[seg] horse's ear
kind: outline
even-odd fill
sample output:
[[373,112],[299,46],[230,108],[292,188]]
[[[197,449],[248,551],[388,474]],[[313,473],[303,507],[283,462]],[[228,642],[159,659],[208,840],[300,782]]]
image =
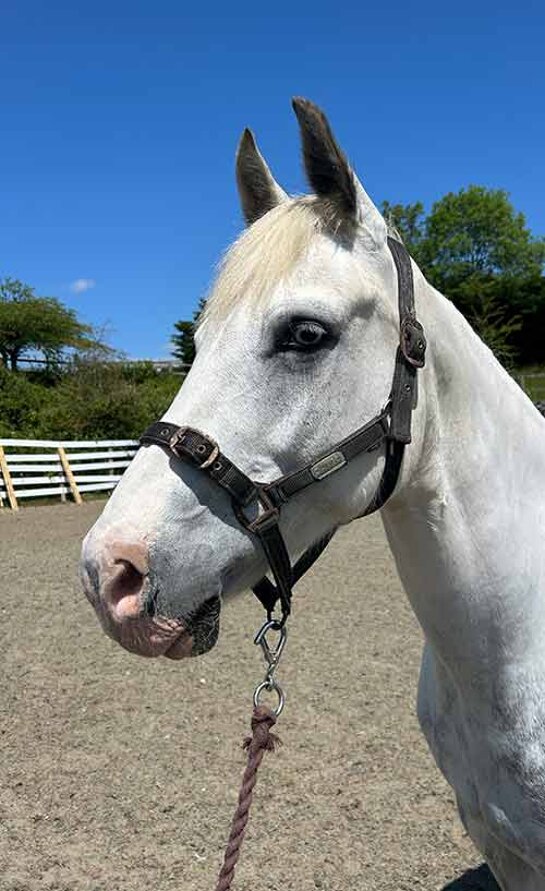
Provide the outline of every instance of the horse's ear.
[[367,228],[377,244],[384,243],[387,233],[386,225],[380,213],[366,193],[337,142],[325,115],[315,104],[304,98],[295,97],[292,104],[300,126],[304,164],[309,183],[317,195],[331,200],[337,203],[342,212]]
[[257,146],[252,133],[247,127],[243,133],[238,146],[236,158],[236,178],[244,217],[248,226],[283,201],[288,197],[282,188],[277,184]]

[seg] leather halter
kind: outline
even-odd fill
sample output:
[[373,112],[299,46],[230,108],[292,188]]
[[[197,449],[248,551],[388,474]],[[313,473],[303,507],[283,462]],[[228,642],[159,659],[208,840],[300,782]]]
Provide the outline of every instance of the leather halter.
[[[224,455],[214,440],[196,429],[160,421],[149,426],[140,439],[142,445],[155,444],[161,446],[178,458],[194,465],[230,495],[236,516],[243,527],[259,539],[273,575],[274,584],[265,576],[252,589],[271,617],[277,601],[281,603],[282,617],[277,626],[284,623],[290,612],[293,586],[321,554],[333,536],[335,529],[308,548],[293,567],[279,526],[281,507],[301,491],[339,471],[358,455],[376,450],[385,442],[386,458],[382,477],[374,497],[361,516],[365,516],[381,508],[392,494],[397,484],[405,446],[411,442],[411,420],[416,401],[416,371],[424,366],[426,342],[422,326],[415,317],[414,286],[410,256],[402,244],[388,237],[388,244],[397,270],[400,325],[400,342],[397,350],[391,392],[386,406],[378,415],[310,463],[269,483],[252,480]],[[252,505],[258,509],[255,519],[249,519],[244,510]]]

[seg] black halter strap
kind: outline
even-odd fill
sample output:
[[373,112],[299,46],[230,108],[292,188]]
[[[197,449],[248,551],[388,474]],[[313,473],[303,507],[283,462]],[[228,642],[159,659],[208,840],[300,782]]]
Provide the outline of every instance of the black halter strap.
[[[290,613],[293,586],[319,557],[333,536],[335,529],[309,547],[293,567],[279,525],[281,507],[301,491],[339,471],[357,456],[377,449],[384,443],[386,450],[384,470],[377,491],[362,516],[368,515],[384,505],[396,487],[402,463],[405,445],[411,442],[411,419],[416,397],[416,371],[424,366],[426,342],[422,326],[416,319],[411,261],[406,249],[396,239],[387,239],[397,269],[400,324],[400,342],[397,349],[391,393],[386,407],[374,418],[309,464],[269,483],[264,483],[252,480],[224,455],[215,441],[196,429],[160,421],[150,425],[139,441],[144,445],[155,444],[164,447],[177,457],[195,466],[229,494],[238,520],[245,529],[259,539],[274,578],[274,584],[265,576],[252,589],[271,617],[277,601],[282,605],[282,624]],[[255,517],[250,518],[245,511],[253,505]]]

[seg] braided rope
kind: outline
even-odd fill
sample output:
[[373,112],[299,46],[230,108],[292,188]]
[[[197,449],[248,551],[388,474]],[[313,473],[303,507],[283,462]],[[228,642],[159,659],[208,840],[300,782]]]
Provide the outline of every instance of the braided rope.
[[257,772],[266,751],[272,752],[280,741],[276,735],[270,732],[276,721],[276,715],[265,706],[259,706],[254,708],[251,724],[252,736],[247,738],[244,742],[243,747],[248,753],[248,761],[243,777],[237,807],[232,821],[230,833],[225,852],[223,865],[220,871],[215,891],[230,891],[248,820],[250,807],[252,802],[253,792],[257,779]]

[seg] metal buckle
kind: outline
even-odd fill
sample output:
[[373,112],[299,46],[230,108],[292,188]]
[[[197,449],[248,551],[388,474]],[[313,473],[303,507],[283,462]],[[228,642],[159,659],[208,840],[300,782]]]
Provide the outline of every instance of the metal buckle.
[[400,345],[401,351],[404,357],[409,364],[416,368],[422,368],[425,364],[426,340],[424,333],[423,326],[414,316],[408,315],[401,319],[400,326]]
[[272,525],[278,524],[280,516],[280,511],[274,504],[268,495],[265,489],[257,489],[257,498],[263,509],[262,513],[254,520],[249,522],[247,527],[251,532],[255,533],[259,530],[264,530]]
[[212,439],[194,428],[185,426],[178,428],[169,441],[169,448],[179,457],[186,457],[186,455],[181,455],[177,450],[178,444],[182,442],[184,437],[187,433],[195,433],[203,438],[208,445],[212,447],[210,455],[201,463],[198,462],[198,459],[192,451],[190,454],[191,458],[195,463],[199,469],[204,470],[215,463],[220,453],[219,445]]
[[208,443],[212,444],[212,451],[210,455],[202,464],[198,465],[200,469],[205,470],[214,463],[215,463],[220,453],[219,445],[213,440],[207,437]]
[[276,507],[268,495],[265,489],[256,486],[255,497],[262,508],[261,512],[254,520],[250,520],[245,514],[242,506],[233,500],[233,506],[235,514],[242,525],[250,532],[255,534],[271,525],[279,523],[280,513],[279,508]]
[[177,429],[171,437],[169,441],[169,448],[176,454],[180,457],[177,452],[176,449],[177,444],[182,440],[188,429],[188,428],[184,426]]

